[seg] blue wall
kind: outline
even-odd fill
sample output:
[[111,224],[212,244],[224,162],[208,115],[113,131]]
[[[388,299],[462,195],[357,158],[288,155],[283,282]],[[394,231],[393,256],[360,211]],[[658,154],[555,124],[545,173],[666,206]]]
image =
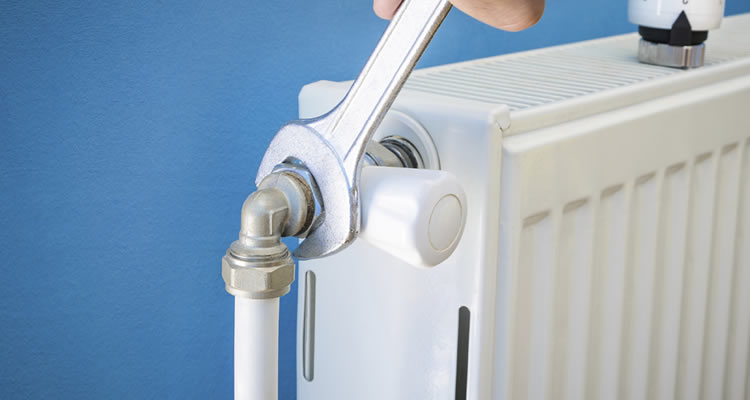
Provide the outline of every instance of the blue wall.
[[[372,15],[369,0],[265,1],[104,1],[98,2],[7,0],[0,3],[0,332],[0,398],[89,398],[228,399],[232,392],[232,297],[223,291],[219,259],[237,233],[240,204],[250,191],[258,161],[277,127],[297,114],[296,95],[301,85],[319,79],[342,80],[354,78],[386,24]],[[626,19],[626,1],[552,0],[540,25],[518,34],[495,31],[453,10],[420,63],[425,66],[633,31]],[[281,399],[295,398],[295,293],[282,299]],[[728,0],[727,15],[750,11],[750,0]]]

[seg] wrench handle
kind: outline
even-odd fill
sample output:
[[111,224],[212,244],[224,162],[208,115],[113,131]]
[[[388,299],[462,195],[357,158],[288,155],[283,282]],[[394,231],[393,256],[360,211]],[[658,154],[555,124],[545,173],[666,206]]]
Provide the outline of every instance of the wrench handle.
[[449,0],[404,0],[363,69],[342,101],[330,113],[310,124],[325,137],[343,160],[345,171],[356,179],[356,172],[366,146],[428,44],[451,8]]

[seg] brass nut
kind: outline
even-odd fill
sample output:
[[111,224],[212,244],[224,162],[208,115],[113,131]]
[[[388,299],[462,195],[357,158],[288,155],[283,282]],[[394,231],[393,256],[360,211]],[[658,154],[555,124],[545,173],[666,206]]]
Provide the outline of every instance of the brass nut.
[[286,259],[268,263],[253,261],[248,261],[238,258],[229,251],[222,259],[222,276],[226,284],[226,291],[235,296],[259,299],[274,298],[282,296],[288,292],[294,279],[295,264],[287,252]]

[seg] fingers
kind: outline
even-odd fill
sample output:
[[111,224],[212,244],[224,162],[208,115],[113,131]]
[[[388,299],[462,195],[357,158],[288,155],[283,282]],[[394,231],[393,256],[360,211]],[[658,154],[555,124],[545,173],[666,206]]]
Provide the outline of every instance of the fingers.
[[487,24],[496,28],[508,31],[519,31],[527,28],[537,23],[541,18],[544,11],[545,4],[545,0],[452,0],[452,4],[467,14]]
[[386,19],[391,19],[394,15],[398,8],[401,3],[401,0],[373,0],[373,7],[375,14],[381,18]]
[[[545,0],[452,0],[453,5],[474,18],[496,28],[508,31],[519,31],[527,28],[535,24],[541,19],[545,6]],[[373,8],[377,16],[391,20],[402,0],[374,0]]]

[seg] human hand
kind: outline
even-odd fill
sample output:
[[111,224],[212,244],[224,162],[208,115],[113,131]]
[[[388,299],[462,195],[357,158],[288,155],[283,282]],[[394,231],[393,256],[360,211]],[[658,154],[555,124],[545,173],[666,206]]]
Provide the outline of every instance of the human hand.
[[[527,28],[538,22],[544,12],[545,0],[450,0],[453,5],[472,17],[493,27],[508,31],[519,31]],[[373,0],[373,9],[378,16],[385,19],[391,19],[403,0]]]

